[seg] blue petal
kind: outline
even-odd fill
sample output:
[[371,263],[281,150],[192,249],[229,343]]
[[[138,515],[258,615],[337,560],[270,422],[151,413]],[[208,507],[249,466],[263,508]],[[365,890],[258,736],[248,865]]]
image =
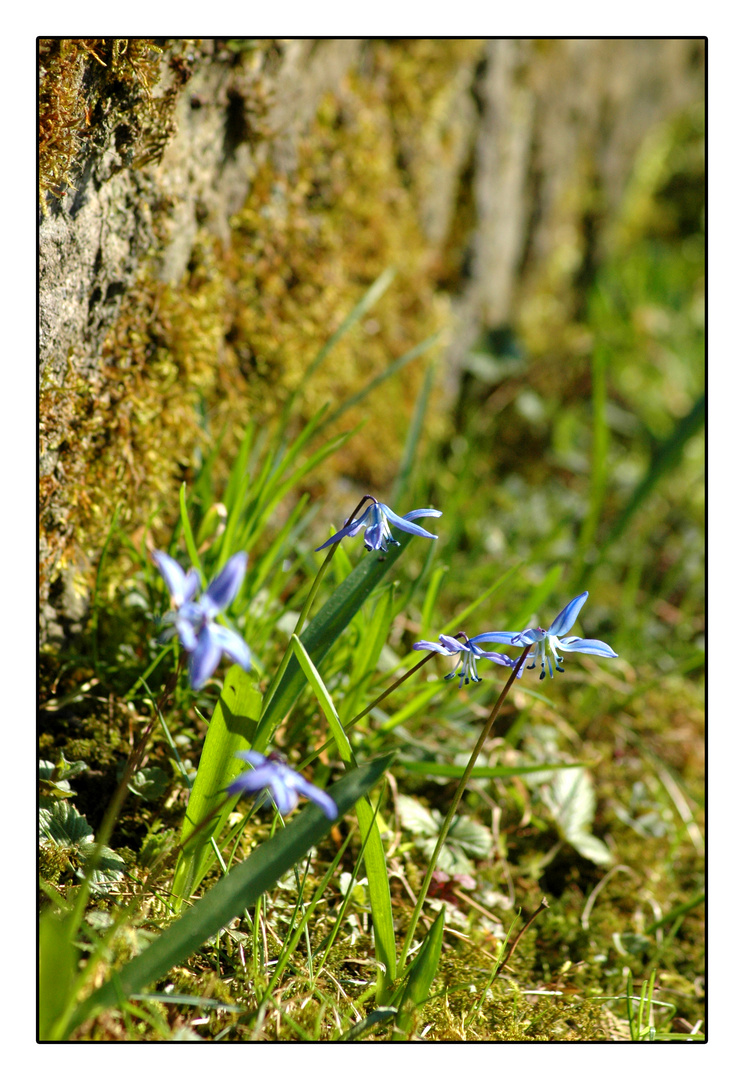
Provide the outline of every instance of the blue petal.
[[372,508],[369,505],[362,515],[358,519],[353,519],[350,523],[334,534],[325,542],[314,550],[319,551],[335,543],[348,536],[352,537],[358,532],[365,522]]
[[176,627],[180,641],[185,650],[189,652],[193,651],[197,646],[197,636],[193,626],[189,619],[177,616],[176,617]]
[[299,774],[298,773],[296,779],[293,778],[293,785],[296,791],[317,804],[328,818],[332,820],[338,816],[338,810],[334,801],[326,792],[314,785]]
[[529,644],[535,644],[545,639],[548,633],[541,629],[528,629],[512,636],[511,644],[517,647],[523,647]]
[[387,546],[384,537],[384,523],[381,521],[376,521],[367,527],[364,537],[364,543],[367,550],[380,550],[387,551]]
[[547,633],[555,636],[561,637],[569,631],[575,622],[579,612],[586,601],[589,595],[586,590],[567,604],[553,621],[548,629]]
[[246,670],[251,668],[251,652],[244,639],[234,631],[218,624],[212,624],[209,629],[212,639],[227,656]]
[[247,565],[248,557],[246,553],[242,551],[232,556],[220,573],[209,585],[201,601],[203,608],[211,614],[216,614],[229,606],[235,598],[241,586]]
[[253,793],[264,789],[272,782],[273,776],[270,767],[270,762],[267,765],[242,773],[228,786],[228,793],[233,795],[240,794]]
[[611,658],[615,658],[619,655],[607,644],[597,639],[584,639],[576,637],[562,639],[560,642],[560,647],[563,651],[570,652],[579,652]]
[[[387,505],[380,503],[381,508],[389,522],[401,530],[411,534],[431,539],[438,539],[436,535],[430,533],[419,526],[415,525],[408,518],[411,516],[401,517],[393,512]],[[417,511],[413,511],[409,514],[417,516],[433,516]]]
[[198,575],[193,568],[185,575],[179,564],[166,553],[157,550],[152,552],[152,558],[164,579],[170,594],[176,606],[180,607],[183,603],[191,599],[196,591],[199,583]]
[[515,661],[511,658],[504,654],[482,650],[477,645],[474,650],[474,651],[478,658],[485,658],[502,665],[510,667],[514,666]]
[[415,650],[423,650],[434,651],[444,655],[451,655],[453,651],[438,642],[420,641],[411,646]]
[[296,791],[287,785],[282,777],[275,776],[270,785],[270,791],[275,804],[280,813],[285,816],[291,812],[296,806],[298,802],[298,795]]
[[410,511],[403,516],[407,520],[413,520],[422,517],[438,517],[442,516],[442,512],[432,508],[426,508]]
[[481,642],[493,642],[510,645],[513,644],[513,639],[516,635],[510,632],[486,632],[470,639],[473,643],[477,644]]
[[218,642],[212,636],[213,626],[205,626],[198,636],[196,648],[190,653],[189,668],[189,673],[191,684],[194,689],[199,689],[212,674],[220,661],[222,650]]
[[252,750],[236,752],[235,756],[247,761],[256,768],[262,765],[268,761],[267,757],[259,752]]
[[458,639],[449,635],[444,634],[440,634],[439,640],[444,647],[451,653],[466,651],[470,651],[469,647],[469,643],[463,643]]

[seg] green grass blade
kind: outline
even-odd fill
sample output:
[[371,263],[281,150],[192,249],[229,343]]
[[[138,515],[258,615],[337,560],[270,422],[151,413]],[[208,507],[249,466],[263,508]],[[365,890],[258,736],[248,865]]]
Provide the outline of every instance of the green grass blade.
[[[505,778],[557,770],[588,767],[580,761],[572,763],[545,763],[521,766],[475,766],[470,775],[474,778]],[[460,779],[465,771],[465,766],[440,762],[415,760],[401,760],[397,763],[406,768],[407,772],[424,776],[433,776]]]
[[58,912],[47,909],[42,915],[39,923],[38,948],[39,993],[38,1000],[38,1033],[40,1042],[52,1039],[55,1022],[64,1014],[69,1005],[78,967],[79,954],[70,938],[68,930]]
[[[162,933],[158,939],[125,966],[78,1006],[69,1022],[57,1037],[65,1039],[86,1019],[103,1009],[115,1007],[120,999],[140,992],[165,975],[175,965],[183,962],[206,941],[254,903],[328,834],[333,824],[315,804],[309,803],[287,825],[259,847]],[[392,762],[393,755],[387,755],[350,772],[328,790],[342,817],[372,788]]]
[[[374,929],[376,958],[384,965],[384,971],[378,971],[378,999],[382,997],[394,980],[396,972],[396,957],[395,936],[388,874],[384,850],[375,813],[366,795],[358,801],[355,807],[361,835],[367,838],[364,857]],[[334,705],[321,677],[299,638],[293,634],[292,647],[305,675],[311,684],[329,724],[341,758],[347,768],[355,766],[356,762],[348,737],[340,721]]]
[[197,887],[212,860],[211,837],[218,837],[238,797],[228,800],[205,827],[200,829],[191,844],[188,840],[201,823],[224,802],[224,790],[246,767],[234,754],[250,749],[258,721],[262,700],[261,694],[251,683],[250,676],[234,664],[229,670],[208,729],[195,781],[190,796],[181,833],[182,851],[178,860],[174,877],[173,894],[178,904],[192,894]]
[[[423,426],[431,393],[435,371],[435,364],[429,362],[417,399],[413,415],[409,427],[399,469],[390,494],[391,505],[395,507],[406,492]],[[439,335],[435,335],[422,344],[433,344]]]
[[686,444],[702,427],[705,421],[705,395],[701,395],[689,413],[679,421],[672,435],[658,447],[652,458],[646,473],[632,493],[624,509],[614,524],[601,546],[600,556],[622,536],[632,519],[648,498],[661,478],[674,468],[679,462]]
[[411,965],[400,996],[396,995],[392,1002],[398,1004],[398,1016],[393,1041],[405,1040],[410,1037],[415,1024],[417,1010],[428,998],[431,986],[437,973],[441,953],[444,927],[445,911],[443,907],[429,930],[415,959]]
[[[383,579],[406,549],[413,536],[401,535],[400,546],[391,548],[382,560],[377,553],[368,553],[336,589],[323,607],[307,626],[301,637],[302,644],[317,668],[373,590]],[[305,684],[305,679],[298,660],[294,655],[290,660],[282,677],[268,702],[266,702],[254,743],[254,749],[261,751],[267,746],[274,730],[293,706]]]
[[204,581],[204,575],[199,555],[190,524],[186,502],[186,484],[184,481],[180,487],[179,494],[180,518],[187,550],[192,566],[197,569],[202,579],[202,584]]
[[[437,332],[393,362],[381,373],[372,379],[359,391],[338,406],[336,410],[322,422],[318,430],[322,429],[339,419],[346,411],[359,404],[374,390],[380,385],[435,344],[440,336]],[[391,503],[395,503],[397,496],[394,488],[390,496]],[[405,452],[402,460],[406,460]]]
[[285,428],[297,397],[301,390],[324,361],[330,352],[349,330],[370,310],[391,284],[396,272],[394,268],[388,267],[379,276],[335,332],[320,350],[309,366],[302,383],[298,386],[289,398],[282,413],[281,428]]

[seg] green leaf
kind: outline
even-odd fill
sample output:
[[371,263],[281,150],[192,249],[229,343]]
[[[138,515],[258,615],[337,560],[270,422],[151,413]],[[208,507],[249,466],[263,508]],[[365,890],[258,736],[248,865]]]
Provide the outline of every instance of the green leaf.
[[[390,548],[382,559],[377,551],[367,554],[336,589],[323,607],[304,630],[299,640],[317,669],[333,645],[365,601],[406,549],[413,536],[401,535],[400,546]],[[269,743],[274,730],[293,706],[305,684],[305,679],[297,657],[292,656],[281,679],[269,701],[265,705],[253,746],[258,751],[262,753]]]
[[[327,835],[333,824],[315,804],[309,803],[287,825],[259,847],[242,863],[234,868],[198,901],[164,931],[157,940],[78,1005],[71,1017],[60,1022],[52,1037],[65,1039],[86,1019],[103,1009],[117,1006],[121,1000],[140,992],[165,975],[176,964],[182,963],[205,942],[255,902]],[[342,817],[374,786],[390,765],[394,755],[386,755],[350,772],[328,790]]]
[[[473,873],[473,866],[467,855],[483,860],[491,855],[493,843],[490,831],[478,822],[464,816],[456,816],[451,824],[444,844],[437,858],[437,867],[449,873]],[[404,795],[398,795],[397,804],[401,822],[405,828],[419,838],[415,843],[430,859],[436,846],[444,817],[436,810],[430,811],[415,799]]]
[[139,769],[132,778],[128,786],[129,790],[147,800],[157,800],[164,794],[169,782],[169,778],[165,771],[156,766]]
[[[475,766],[471,774],[473,779],[486,778],[506,778],[531,774],[543,774],[551,771],[580,768],[585,767],[579,762],[567,764],[563,763],[538,764],[519,766]],[[462,776],[466,766],[426,760],[403,760],[399,759],[397,764],[409,772],[421,775],[435,776],[458,779]],[[382,726],[382,730],[387,730],[389,722]]]
[[65,921],[58,913],[49,909],[42,914],[39,925],[38,944],[38,972],[39,976],[38,1017],[38,1039],[43,1042],[52,1038],[52,1028],[58,1017],[62,1015],[69,1003],[77,970],[78,953],[66,931]]
[[[246,766],[235,756],[237,752],[250,749],[255,734],[262,701],[261,694],[252,684],[250,676],[237,665],[233,665],[229,670],[208,729],[195,781],[190,796],[181,834],[182,849],[174,875],[173,894],[178,905],[196,889],[213,860],[211,838],[219,836],[237,801],[237,796],[226,799],[224,791]],[[191,836],[210,814],[214,815],[207,825],[199,829],[191,843]]]
[[[85,865],[94,853],[96,849],[93,832],[86,818],[78,813],[72,804],[62,801],[56,801],[49,805],[39,807],[39,834],[42,842],[50,843],[79,855],[82,865],[76,868],[76,875],[80,878],[85,877]],[[91,891],[97,892],[105,891],[109,883],[120,880],[126,867],[124,861],[111,849],[105,846],[100,849],[100,856],[97,860],[96,867],[90,878]]]
[[556,822],[561,836],[583,856],[599,865],[606,865],[612,862],[611,852],[603,842],[589,832],[595,813],[596,801],[591,779],[587,770],[583,768],[577,771],[559,770],[551,781],[544,796],[545,802]]
[[[371,909],[375,935],[375,948],[377,960],[385,967],[378,975],[378,997],[382,997],[396,976],[396,945],[388,873],[383,846],[375,813],[368,798],[364,795],[355,806],[361,836],[367,838],[364,853],[364,861],[367,874]],[[356,763],[348,737],[341,724],[335,707],[324,683],[299,639],[293,634],[292,646],[306,676],[311,684],[330,726],[340,756],[348,768]]]
[[393,1041],[399,1041],[409,1038],[415,1026],[417,1010],[427,1001],[431,986],[437,973],[441,953],[445,918],[445,910],[443,906],[435,921],[430,928],[414,961],[410,966],[407,977],[399,996],[393,998],[393,1003],[398,1004],[398,1016]]

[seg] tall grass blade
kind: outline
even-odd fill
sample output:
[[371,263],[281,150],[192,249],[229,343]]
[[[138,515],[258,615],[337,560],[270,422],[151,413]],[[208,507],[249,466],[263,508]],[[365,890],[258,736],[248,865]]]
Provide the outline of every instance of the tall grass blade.
[[[395,938],[389,882],[384,850],[375,813],[366,795],[358,801],[355,807],[361,835],[368,837],[365,849],[364,857],[374,929],[376,957],[385,968],[378,972],[378,999],[382,997],[394,980],[396,972],[396,957]],[[348,769],[357,765],[347,734],[340,721],[334,705],[321,677],[299,638],[293,635],[292,646],[304,673],[311,684],[331,729],[340,757]]]
[[400,1041],[409,1038],[415,1025],[417,1012],[428,998],[431,986],[437,973],[442,947],[445,913],[444,906],[428,931],[414,961],[410,966],[402,991],[395,995],[391,1004],[398,1004],[398,1015],[393,1040]]
[[[368,553],[335,590],[323,607],[311,621],[301,636],[302,643],[315,666],[319,666],[333,645],[365,601],[407,548],[408,544],[414,537],[402,534],[399,546],[389,549],[385,557],[381,558],[375,553]],[[261,751],[267,746],[274,730],[294,704],[306,682],[298,660],[293,655],[269,701],[264,703],[264,709],[254,742],[254,749]]]
[[[212,861],[211,838],[218,837],[237,801],[237,796],[225,801],[224,790],[246,766],[234,754],[250,749],[257,725],[262,701],[261,693],[253,686],[249,675],[234,664],[228,671],[224,686],[209,725],[195,781],[190,796],[181,833],[182,851],[177,862],[173,886],[173,893],[177,906],[195,891]],[[211,814],[215,814],[205,827],[197,828]],[[193,840],[189,842],[192,835],[198,828]]]

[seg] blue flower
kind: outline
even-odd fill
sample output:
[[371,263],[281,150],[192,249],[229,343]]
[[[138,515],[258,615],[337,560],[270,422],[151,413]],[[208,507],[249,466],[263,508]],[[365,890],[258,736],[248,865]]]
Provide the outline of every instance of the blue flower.
[[236,756],[249,762],[254,768],[242,774],[229,786],[228,791],[231,795],[259,792],[267,789],[280,813],[285,816],[297,806],[300,796],[310,799],[318,805],[326,816],[333,821],[338,815],[338,809],[333,799],[324,791],[311,783],[300,774],[285,763],[281,756],[274,750],[267,757],[256,751],[237,752]]
[[470,681],[477,682],[482,681],[477,673],[476,662],[480,659],[487,659],[499,664],[512,667],[514,663],[509,657],[503,654],[494,652],[487,652],[479,647],[478,642],[485,640],[489,640],[488,635],[479,635],[471,639],[465,638],[464,642],[445,634],[440,634],[439,642],[419,641],[413,645],[413,650],[432,650],[445,655],[452,655],[461,654],[453,671],[444,678],[448,680],[454,678],[461,663],[462,667],[459,686],[468,685]]
[[319,551],[339,541],[347,536],[353,536],[364,527],[364,545],[368,551],[376,550],[387,551],[389,542],[399,546],[399,542],[394,538],[390,530],[390,524],[408,533],[430,539],[437,539],[437,536],[412,523],[415,519],[423,517],[440,517],[442,512],[435,509],[422,509],[414,510],[401,517],[395,513],[385,504],[367,496],[371,500],[370,504],[359,517],[352,520],[317,549]]
[[199,583],[198,573],[193,568],[186,575],[177,562],[164,552],[154,551],[152,557],[167,585],[174,609],[164,616],[164,622],[172,623],[161,637],[165,641],[177,634],[182,645],[189,654],[189,678],[194,689],[199,689],[213,673],[224,653],[246,670],[251,667],[251,653],[246,643],[236,632],[215,622],[216,617],[232,603],[240,589],[247,565],[247,555],[242,551],[232,557],[198,600],[193,599]]
[[535,668],[537,659],[540,659],[542,669],[540,679],[545,677],[545,665],[547,660],[549,674],[553,678],[553,660],[557,671],[564,672],[560,664],[564,661],[558,652],[579,652],[601,656],[607,658],[615,658],[619,655],[607,644],[598,640],[564,636],[572,627],[589,594],[585,591],[567,604],[552,622],[547,631],[540,628],[530,628],[519,633],[497,632],[481,634],[479,640],[490,641],[523,648],[529,644],[537,646],[527,655],[527,660],[532,660],[529,669]]

